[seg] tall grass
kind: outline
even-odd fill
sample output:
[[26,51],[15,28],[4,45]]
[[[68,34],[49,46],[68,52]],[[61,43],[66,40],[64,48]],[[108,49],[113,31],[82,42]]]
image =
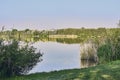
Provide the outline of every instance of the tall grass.
[[90,41],[89,41],[86,43],[81,44],[80,51],[81,60],[91,60],[98,61],[98,58],[96,52],[97,54],[97,49],[95,44]]
[[105,42],[106,43],[98,47],[97,52],[97,54],[99,58],[99,63],[104,63],[116,60],[120,60],[120,38],[118,37],[114,37],[110,38],[107,38]]
[[92,60],[96,61],[100,63],[104,63],[117,60],[120,60],[120,35],[119,37],[118,33],[115,34],[111,36],[109,36],[104,40],[100,42],[99,43],[101,44],[97,44],[91,41],[89,41],[86,43],[81,44],[80,53],[81,59],[84,60]]

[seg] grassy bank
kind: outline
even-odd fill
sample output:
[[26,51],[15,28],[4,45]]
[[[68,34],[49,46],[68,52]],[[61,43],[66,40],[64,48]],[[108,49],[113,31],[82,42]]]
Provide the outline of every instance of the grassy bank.
[[14,77],[6,80],[119,80],[120,78],[120,66],[119,68],[120,64],[120,60],[116,61],[115,61],[105,64],[97,65],[97,66],[84,69],[75,69],[67,70],[57,71],[46,73],[38,73],[25,76]]

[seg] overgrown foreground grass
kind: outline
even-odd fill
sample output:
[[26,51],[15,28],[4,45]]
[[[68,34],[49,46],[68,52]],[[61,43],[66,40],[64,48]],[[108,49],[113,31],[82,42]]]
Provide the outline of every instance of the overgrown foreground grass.
[[97,66],[84,69],[75,69],[67,70],[57,71],[46,73],[39,73],[28,75],[16,77],[13,77],[5,80],[120,80],[120,60],[117,61],[114,61],[110,63],[106,64],[98,65]]

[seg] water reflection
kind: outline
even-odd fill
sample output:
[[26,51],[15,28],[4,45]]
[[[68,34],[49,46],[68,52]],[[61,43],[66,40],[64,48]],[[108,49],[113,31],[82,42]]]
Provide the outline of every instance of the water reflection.
[[79,59],[81,60],[80,63],[80,68],[85,68],[89,67],[94,66],[97,64],[94,60],[83,60]]
[[70,44],[72,45],[67,44],[63,44],[55,42],[36,42],[33,46],[37,48],[38,50],[40,49],[43,53],[44,51],[43,60],[43,61],[37,64],[33,69],[33,70],[30,71],[30,73],[41,72],[47,72],[55,70],[70,69],[76,68],[80,68],[80,61],[79,46],[80,48],[79,44]]
[[[88,60],[81,60],[80,54],[81,56],[80,48],[80,44],[81,40],[79,39],[49,39],[51,38],[47,39],[42,39],[42,42],[41,39],[35,38],[22,38],[21,36],[21,41],[32,42],[32,44],[30,45],[32,45],[39,50],[44,53],[43,58],[42,56],[43,60],[43,61],[37,64],[29,73],[44,72],[54,71],[57,70],[70,69],[79,68],[83,68],[91,66],[95,66],[96,64],[96,62]],[[8,39],[4,38],[6,39],[4,40],[10,40]]]
[[35,47],[39,50],[40,49],[43,53],[44,51],[43,60],[43,61],[37,64],[29,73],[42,72],[46,72],[58,70],[68,69],[81,68],[92,66],[96,65],[95,64],[95,62],[90,61],[86,60],[85,62],[85,60],[81,60],[80,57],[80,44],[63,44],[55,42],[36,42],[32,45]]

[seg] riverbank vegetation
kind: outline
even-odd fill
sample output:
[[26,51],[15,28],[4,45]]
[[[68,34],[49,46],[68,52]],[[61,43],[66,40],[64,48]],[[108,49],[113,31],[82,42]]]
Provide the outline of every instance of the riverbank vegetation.
[[21,75],[25,74],[30,70],[32,69],[35,64],[36,66],[36,63],[42,60],[41,58],[42,54],[39,52],[34,51],[36,50],[35,48],[31,46],[31,47],[27,45],[23,46],[22,44],[21,47],[18,41],[13,41],[5,42],[1,40],[0,43],[0,78],[4,77],[8,77]]
[[118,31],[114,33],[114,35],[107,38],[106,39],[104,43],[105,44],[100,45],[97,50],[97,54],[99,58],[99,63],[103,63],[110,62],[116,60],[120,60],[120,31],[119,33]]
[[[66,43],[70,43],[68,42],[67,41],[69,41],[65,39],[72,39],[70,38],[75,39],[80,41],[78,43],[86,41],[89,39],[100,40],[100,41],[106,38],[106,37],[114,35],[115,32],[119,32],[120,30],[120,28],[105,28],[91,29],[87,29],[83,28],[77,29],[72,28],[68,28],[66,29],[62,29],[46,30],[29,30],[31,29],[22,30],[12,29],[10,32],[9,30],[5,31],[1,31],[0,34],[0,39],[4,39],[6,40],[13,39],[26,41],[30,42],[31,41],[37,41],[42,40],[44,41],[55,40],[55,39],[61,42],[65,42],[61,40],[66,40],[66,42]],[[74,36],[69,36],[72,35]]]
[[[111,29],[107,31],[106,37],[101,38],[99,39],[100,38],[94,39],[88,39],[88,42],[82,43],[81,46],[81,56],[83,59],[87,59],[91,58],[96,61],[97,60],[99,64],[107,63],[112,61],[119,60],[120,60],[120,30],[115,29],[113,30]],[[96,60],[96,56],[97,54],[97,58]]]
[[[19,76],[10,78],[9,80],[38,80],[36,79],[45,80],[80,80],[78,79],[85,80],[87,79],[92,80],[119,80],[120,70],[119,65],[120,67],[120,28],[112,28],[108,29],[104,28],[92,29],[87,29],[83,28],[79,29],[68,28],[69,29],[48,30],[50,31],[41,30],[43,31],[31,30],[27,29],[23,31],[19,31],[15,29],[14,29],[11,31],[4,31],[0,32],[0,38],[4,40],[16,39],[16,40],[20,41],[22,40],[30,42],[31,41],[37,41],[41,40],[48,41],[55,41],[63,43],[71,44],[75,43],[79,43],[81,46],[81,59],[86,59],[93,60],[93,59],[100,64],[95,67],[88,68],[86,69],[79,69],[67,70],[57,71],[46,73],[39,73],[28,75]],[[7,50],[9,49],[11,52],[11,50],[14,51],[18,50],[18,48],[13,48],[16,50],[12,50],[12,46],[6,46],[4,47],[10,47],[8,48],[5,48],[6,53],[10,52]],[[0,66],[0,74],[4,74],[2,72],[6,73],[7,75],[7,71],[2,71],[2,70],[6,70],[5,67],[1,66]],[[69,35],[73,35],[78,36],[72,39],[68,37],[72,37]],[[14,56],[15,54],[16,56],[19,51],[18,52],[14,52]],[[9,62],[9,58],[7,56],[7,63]],[[9,67],[8,63],[6,68],[8,68],[9,70]],[[24,52],[25,54],[29,52],[29,50],[26,52]],[[9,57],[13,57],[13,55],[9,55]],[[67,38],[64,37],[67,35]],[[27,59],[27,55],[25,58]],[[0,65],[2,65],[2,63],[0,63]],[[23,52],[25,50],[24,48]],[[18,69],[16,68],[15,68],[16,70]],[[62,38],[61,36],[62,34]],[[34,50],[33,52],[35,52]],[[0,56],[1,58],[1,54]],[[40,58],[40,55],[39,56]],[[24,58],[23,56],[22,57]],[[1,59],[2,61],[2,58]]]
[[115,61],[105,64],[98,65],[94,67],[92,67],[81,69],[76,69],[66,70],[56,71],[45,73],[46,72],[41,73],[29,74],[31,75],[18,76],[7,79],[5,80],[119,80],[120,78],[120,70],[119,65],[120,67],[120,61]]

